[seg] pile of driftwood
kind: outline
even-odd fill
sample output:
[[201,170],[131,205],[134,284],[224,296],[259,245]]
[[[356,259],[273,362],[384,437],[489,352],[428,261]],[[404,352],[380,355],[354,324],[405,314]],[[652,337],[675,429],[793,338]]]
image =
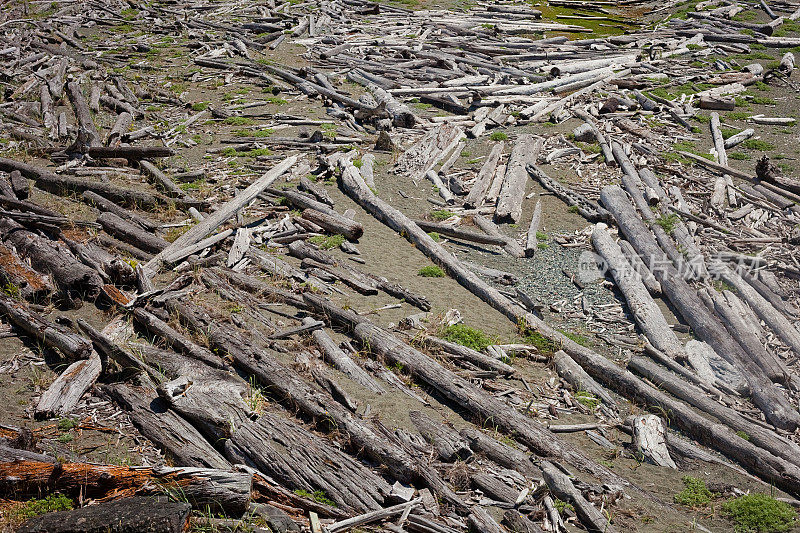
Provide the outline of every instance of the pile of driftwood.
[[[350,0],[312,3],[223,4],[62,3],[45,13],[14,6],[0,14],[3,102],[0,106],[0,126],[9,142],[0,164],[0,317],[40,347],[58,352],[69,365],[37,401],[36,418],[68,415],[90,389],[115,401],[174,467],[131,468],[60,462],[40,452],[20,428],[3,427],[0,470],[1,494],[21,500],[50,490],[105,504],[84,509],[89,521],[112,516],[144,528],[137,512],[141,496],[173,495],[199,509],[210,506],[231,517],[213,525],[238,528],[248,516],[262,515],[273,530],[297,529],[293,519],[330,533],[379,522],[392,531],[502,531],[564,530],[554,499],[572,504],[571,519],[592,531],[617,531],[606,512],[626,492],[651,497],[559,434],[584,431],[600,446],[611,447],[609,427],[633,435],[629,452],[667,469],[689,459],[720,463],[800,497],[799,330],[789,281],[800,279],[797,255],[800,185],[762,159],[752,174],[729,166],[725,151],[756,133],[752,128],[723,140],[719,115],[712,113],[708,132],[697,133],[689,120],[699,109],[729,110],[747,85],[762,81],[792,87],[793,54],[787,53],[776,70],[759,65],[718,65],[718,72],[688,64],[709,55],[748,52],[752,43],[771,48],[799,46],[800,39],[770,37],[783,21],[800,16],[792,10],[763,26],[731,21],[737,6],[723,5],[615,38],[523,38],[533,32],[581,32],[583,27],[542,21],[538,12],[520,4],[476,5],[465,12],[419,11]],[[462,261],[430,233],[499,250],[523,261],[535,261],[542,218],[541,199],[526,195],[529,177],[595,225],[589,234],[598,259],[622,295],[642,340],[620,335],[631,324],[601,308],[583,310],[607,326],[606,341],[625,350],[626,368],[567,337],[540,318],[540,304],[522,291],[509,291],[517,276]],[[530,345],[493,345],[480,352],[438,338],[429,299],[361,264],[358,241],[371,238],[353,209],[335,203],[321,181],[328,179],[372,217],[399,233],[473,294],[553,348],[547,354]],[[125,45],[144,53],[163,43],[157,34],[191,36],[196,79],[248,80],[275,94],[323,101],[329,120],[264,112],[268,100],[201,109],[155,83],[158,69],[123,52],[89,53],[84,38],[92,31],[131,24],[148,29]],[[273,129],[320,128],[294,137],[238,133],[207,152],[213,161],[201,169],[166,172],[157,161],[198,145],[191,134],[206,120],[244,124],[256,117]],[[414,219],[381,198],[376,156],[381,151],[398,151],[393,173],[437,192],[429,201],[454,213],[444,222]],[[389,427],[336,378],[342,376],[367,394],[402,394],[422,405],[442,400],[479,425],[446,424],[417,409],[408,414],[416,431]],[[350,293],[387,296],[416,309],[398,328],[385,328],[337,301]],[[573,140],[600,147],[593,155],[562,135],[521,133],[508,142],[489,140],[494,130],[578,118]],[[681,152],[695,167],[668,162],[662,155],[677,138],[713,137],[713,160]],[[553,365],[562,381],[533,386],[509,363],[512,354]],[[89,303],[114,314],[101,331],[85,320],[51,316],[51,303],[68,310]],[[670,101],[648,92],[660,79],[711,84],[715,87]],[[668,429],[659,415],[625,416],[613,392],[668,418],[670,427],[725,456],[719,458]],[[457,168],[466,138],[493,143],[478,168]],[[272,51],[292,43],[304,45],[309,66],[294,68],[271,59]],[[684,344],[653,299],[666,298],[697,338]],[[216,172],[228,180],[216,195],[203,198],[182,185]],[[183,530],[189,507],[161,502],[166,530]],[[561,412],[595,413],[597,423],[547,426]],[[582,181],[574,187],[548,176],[544,163],[571,169]],[[534,205],[525,235],[514,235],[501,225],[521,222],[526,201]],[[26,528],[56,531],[72,522],[43,517]],[[253,155],[242,173],[225,170],[239,152]],[[442,116],[421,117],[411,100],[443,110]],[[752,116],[753,125],[783,124],[788,118]],[[590,408],[576,399],[579,390],[598,402]],[[122,65],[137,71],[136,78],[119,74]],[[437,322],[457,322],[451,312]]]

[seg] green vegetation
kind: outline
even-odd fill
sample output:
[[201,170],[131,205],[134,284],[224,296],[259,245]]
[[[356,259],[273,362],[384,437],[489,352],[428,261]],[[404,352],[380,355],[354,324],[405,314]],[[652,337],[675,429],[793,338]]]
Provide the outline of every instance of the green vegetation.
[[439,210],[434,210],[429,213],[431,218],[436,221],[442,221],[454,216],[454,213],[450,211],[445,209]]
[[727,139],[739,133],[742,130],[740,130],[733,128],[729,128],[721,127],[720,130],[723,137],[723,139]]
[[575,399],[580,403],[588,408],[592,410],[596,409],[600,404],[601,402],[595,395],[588,391],[578,390],[575,394]]
[[28,501],[20,508],[15,510],[13,513],[17,519],[27,519],[51,512],[72,510],[74,507],[71,499],[62,494],[53,494],[41,499],[33,499]]
[[202,186],[206,184],[206,181],[203,177],[198,179],[191,182],[182,183],[178,186],[185,191],[197,190],[201,189]]
[[783,532],[790,530],[796,523],[797,513],[787,504],[764,494],[755,493],[742,496],[727,502],[722,506],[723,513],[734,521],[736,531],[742,533],[756,532],[760,533]]
[[337,507],[337,504],[333,501],[329,499],[324,491],[319,490],[312,492],[303,489],[299,489],[294,491],[295,494],[301,497],[311,499],[319,503],[334,507]]
[[499,339],[491,336],[478,329],[462,324],[455,324],[445,328],[439,336],[448,341],[456,343],[478,351],[484,350],[488,346],[497,343]]
[[656,224],[663,228],[665,232],[670,233],[672,232],[675,226],[680,219],[677,214],[672,214],[665,216],[661,216],[655,220],[655,224]]
[[76,427],[77,425],[76,421],[71,418],[66,417],[60,419],[58,423],[58,429],[61,431],[68,431]]
[[574,512],[574,506],[571,504],[563,501],[557,498],[554,498],[553,504],[556,509],[560,515],[564,515],[565,511],[569,510]]
[[536,237],[537,241],[545,241],[549,239],[549,237],[546,233],[539,231],[536,232]]
[[688,476],[684,476],[682,480],[685,486],[685,488],[674,496],[674,501],[679,504],[691,507],[698,507],[707,505],[711,500],[712,495],[705,482],[699,478]]
[[445,273],[440,267],[433,265],[427,266],[422,268],[418,271],[418,275],[422,277],[445,277]]
[[315,236],[308,239],[308,242],[317,245],[320,249],[325,250],[333,249],[338,247],[345,242],[344,236],[338,234],[336,235],[327,236],[321,235]]
[[508,139],[508,135],[504,132],[496,131],[497,132],[493,132],[490,136],[490,140],[495,141],[504,141]]
[[426,110],[431,108],[433,104],[418,102],[413,104],[413,106],[417,109],[422,110]]
[[432,238],[435,242],[439,242],[441,241],[441,237],[439,233],[435,232],[428,232],[428,236]]
[[589,343],[589,339],[582,335],[568,331],[564,330],[559,330],[564,336],[576,343],[582,346],[587,346]]
[[288,101],[282,98],[278,97],[268,97],[264,99],[268,104],[277,105],[283,105],[288,103]]
[[748,119],[751,115],[751,113],[743,111],[731,111],[726,114],[726,120],[738,120],[743,121]]
[[202,111],[206,110],[209,106],[210,104],[207,102],[196,102],[191,105],[191,109],[194,111]]
[[761,105],[775,105],[778,103],[773,99],[768,97],[758,96],[753,96],[751,99],[751,103]]
[[741,144],[745,147],[752,150],[763,151],[771,151],[775,150],[775,145],[760,139],[747,139]]
[[222,155],[230,157],[234,156],[237,157],[254,157],[270,155],[273,153],[269,148],[259,148],[246,151],[237,151],[234,147],[229,147],[222,150]]
[[560,345],[546,338],[537,331],[529,330],[522,335],[525,342],[534,346],[537,350],[539,354],[547,356],[552,354],[562,348]]
[[736,435],[745,440],[750,441],[750,439],[751,437],[745,432],[741,430],[740,430],[736,432]]

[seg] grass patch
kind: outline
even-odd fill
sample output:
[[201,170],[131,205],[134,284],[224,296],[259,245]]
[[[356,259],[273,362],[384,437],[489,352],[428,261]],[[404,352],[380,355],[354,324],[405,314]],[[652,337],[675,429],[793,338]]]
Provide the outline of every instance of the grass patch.
[[493,132],[490,136],[490,140],[495,141],[504,141],[508,139],[508,135],[507,134],[503,132],[497,131],[498,132]]
[[757,532],[761,533],[782,532],[790,530],[796,523],[797,513],[787,504],[764,494],[755,493],[742,496],[727,502],[722,506],[723,513],[734,521],[736,531],[742,533]]
[[582,346],[588,346],[590,340],[585,336],[568,331],[564,330],[559,330],[564,336]]
[[246,151],[238,151],[232,147],[228,147],[222,151],[222,155],[230,157],[230,156],[241,157],[254,157],[270,155],[273,153],[269,148],[262,148],[254,149]]
[[422,277],[445,277],[444,271],[439,267],[434,265],[430,265],[422,268],[418,271],[418,275]]
[[752,150],[763,151],[771,151],[775,150],[775,145],[760,139],[748,139],[741,144],[745,147]]
[[747,119],[751,116],[751,113],[742,111],[731,111],[726,114],[726,120],[736,120],[743,121]]
[[333,501],[329,499],[324,491],[319,490],[311,492],[303,489],[299,489],[294,491],[295,494],[299,496],[304,498],[311,499],[319,503],[334,507],[337,507],[337,504]]
[[745,432],[741,430],[740,430],[736,432],[736,435],[745,440],[750,441],[750,439],[751,437]]
[[274,133],[274,130],[270,128],[263,128],[265,129],[254,130],[240,129],[235,131],[234,134],[238,137],[250,137],[263,138],[268,137]]
[[197,190],[201,189],[202,186],[206,184],[206,181],[203,177],[198,179],[191,182],[182,183],[178,186],[185,191]]
[[721,127],[720,130],[723,137],[723,139],[727,139],[739,133],[742,130],[740,130],[733,128],[729,128]]
[[768,97],[758,96],[753,96],[751,99],[751,103],[761,105],[775,105],[778,103],[773,99]]
[[535,347],[539,354],[547,356],[552,354],[561,349],[561,345],[546,338],[538,332],[530,330],[524,333],[523,338],[525,342]]
[[441,240],[441,235],[436,232],[428,232],[428,236],[432,238],[435,242],[440,242]]
[[482,351],[488,346],[497,343],[498,339],[489,335],[478,329],[462,324],[455,324],[445,328],[439,336],[446,340],[472,349],[478,351]]
[[206,110],[209,106],[210,104],[207,102],[196,102],[191,105],[191,109],[194,111],[202,111]]
[[429,213],[430,217],[436,221],[442,221],[454,216],[454,213],[450,211],[445,209],[439,210],[434,210]]
[[595,395],[588,391],[578,390],[575,394],[575,399],[580,403],[588,408],[592,410],[596,409],[599,406],[601,402]]
[[699,478],[689,476],[685,476],[682,478],[685,488],[674,496],[674,501],[679,504],[691,507],[699,507],[707,505],[711,500],[712,495],[705,482]]
[[314,244],[323,250],[327,250],[339,247],[339,246],[345,242],[344,236],[338,234],[336,235],[326,236],[322,235],[314,236],[308,239],[308,243]]
[[64,495],[60,494],[53,494],[41,499],[33,499],[25,502],[21,508],[15,510],[13,513],[17,519],[23,520],[51,512],[72,510],[74,507],[71,499]]
[[654,222],[658,225],[663,228],[665,232],[670,233],[672,232],[679,219],[678,215],[673,213],[669,215],[657,218]]

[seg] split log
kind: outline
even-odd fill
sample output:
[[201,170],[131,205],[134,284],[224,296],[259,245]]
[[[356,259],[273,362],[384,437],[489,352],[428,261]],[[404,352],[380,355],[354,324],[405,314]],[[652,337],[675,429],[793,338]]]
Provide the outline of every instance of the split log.
[[663,421],[660,417],[653,415],[642,415],[633,417],[632,423],[633,431],[633,442],[638,454],[652,464],[677,469],[676,465],[670,456],[667,448],[666,437],[666,428]]
[[146,269],[152,272],[156,272],[162,267],[161,262],[169,262],[171,257],[177,252],[200,241],[230,218],[259,195],[279,177],[292,167],[297,160],[297,156],[290,156],[262,176],[246,189],[178,238],[145,265]]
[[170,243],[143,229],[128,222],[111,212],[104,212],[96,219],[107,233],[120,240],[138,248],[146,252],[157,253],[167,248]]
[[393,516],[406,513],[415,506],[422,502],[422,498],[417,498],[410,501],[382,509],[365,513],[361,515],[336,522],[325,527],[326,533],[337,533],[350,529],[384,520]]
[[761,372],[729,334],[719,319],[710,312],[700,299],[695,290],[688,285],[668,260],[622,191],[618,186],[606,186],[601,193],[601,198],[607,209],[612,212],[621,231],[645,260],[655,265],[661,265],[654,273],[659,280],[665,294],[701,339],[709,343],[715,351],[737,366],[744,374],[751,388],[753,401],[762,411],[770,422],[781,428],[794,428],[800,424],[800,415],[789,403],[784,396]]
[[128,132],[133,121],[133,117],[129,112],[124,112],[119,114],[112,128],[109,132],[104,143],[108,146],[119,147],[122,141],[122,139]]
[[520,136],[512,149],[507,165],[504,180],[498,198],[495,217],[500,222],[509,221],[516,223],[520,219],[527,180],[526,164],[535,163],[543,140],[532,135],[525,134]]
[[110,501],[77,509],[72,511],[52,512],[28,520],[18,529],[18,533],[90,533],[98,531],[113,533],[127,531],[158,531],[162,533],[181,533],[189,529],[189,515],[192,505],[182,502],[166,502],[147,497],[132,497]]
[[471,533],[503,533],[503,530],[491,516],[487,511],[480,507],[476,506],[472,508],[472,512],[467,519],[468,531]]
[[478,173],[470,191],[464,201],[465,208],[473,208],[478,207],[482,204],[491,182],[494,176],[496,168],[503,151],[505,145],[504,141],[494,144],[490,152]]
[[44,419],[68,414],[78,403],[85,392],[91,388],[100,375],[102,370],[101,358],[96,352],[92,351],[88,359],[79,360],[69,365],[41,395],[35,409],[35,418]]
[[43,492],[59,491],[66,494],[103,501],[128,496],[166,493],[190,502],[195,508],[202,509],[205,504],[239,517],[247,510],[250,504],[251,474],[199,468],[142,467],[108,466],[79,463],[41,463],[30,461],[0,464],[0,489],[6,498],[11,495],[20,498],[39,497]]

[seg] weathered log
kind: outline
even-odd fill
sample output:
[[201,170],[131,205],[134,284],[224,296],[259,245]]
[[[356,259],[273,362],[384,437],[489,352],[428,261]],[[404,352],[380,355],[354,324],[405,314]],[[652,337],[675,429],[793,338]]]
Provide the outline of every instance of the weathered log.
[[494,144],[490,152],[478,173],[470,191],[464,201],[465,208],[473,208],[478,207],[482,204],[491,182],[494,176],[496,168],[503,151],[505,145],[504,141]]
[[259,195],[279,177],[295,164],[298,156],[290,156],[275,166],[253,183],[247,188],[202,221],[191,228],[158,254],[145,265],[146,269],[152,272],[156,272],[162,267],[162,263],[171,261],[172,256],[191,245],[196,244],[229,219]]
[[[634,355],[627,366],[676,397],[709,414],[731,428],[730,432],[743,431],[750,437],[750,442],[769,453],[797,466],[800,466],[800,446],[779,436],[774,432],[743,417],[740,413],[709,398],[701,389],[684,381],[645,358]],[[731,448],[724,453],[747,466],[753,461],[742,461],[742,456],[738,455],[747,451]],[[683,418],[677,422],[684,427],[693,420]],[[697,438],[709,446],[708,437],[700,439],[697,433],[692,434]],[[687,410],[676,411],[670,407],[675,414]],[[698,422],[704,418],[695,415]],[[721,449],[716,445],[712,445],[715,449]],[[680,405],[674,401],[673,405]]]
[[13,299],[4,294],[0,294],[0,314],[13,325],[30,336],[45,347],[52,349],[56,349],[67,358],[71,360],[81,360],[89,358],[92,350],[90,342],[82,337],[64,328],[45,319],[35,312],[28,310],[24,304]]
[[630,264],[635,272],[638,273],[642,281],[650,294],[655,297],[662,295],[660,284],[647,266],[638,254],[633,248],[627,240],[620,239],[617,243],[623,254]]
[[133,312],[133,318],[139,325],[152,334],[158,336],[169,346],[214,368],[222,368],[225,366],[220,357],[212,353],[209,349],[197,344],[189,338],[172,328],[171,326],[143,308],[136,308]]
[[536,203],[527,234],[525,250],[525,257],[534,257],[538,245],[537,240],[537,236],[541,222],[541,200],[537,199]]
[[590,201],[582,195],[575,192],[549,177],[539,168],[532,164],[528,164],[526,167],[528,173],[538,181],[542,186],[571,207],[575,205],[579,214],[591,222],[609,221],[610,216],[608,212],[594,202]]
[[515,470],[527,477],[538,479],[540,478],[539,471],[527,455],[523,452],[504,443],[498,441],[476,429],[472,428],[465,428],[460,431],[461,436],[465,438],[474,452],[483,454],[496,463],[507,468]]
[[467,347],[432,336],[426,336],[424,342],[438,347],[447,352],[465,360],[472,364],[485,369],[499,372],[507,375],[514,374],[516,371],[513,367],[499,360]]
[[472,455],[468,442],[461,437],[456,431],[439,422],[434,421],[420,411],[410,411],[409,414],[411,421],[423,437],[432,444],[442,460],[448,462],[453,462],[466,459]]
[[553,356],[553,363],[559,376],[575,387],[576,391],[585,391],[590,393],[600,399],[611,408],[616,409],[616,403],[612,397],[607,393],[605,389],[592,378],[563,351],[559,350]]
[[471,476],[471,481],[474,487],[493,500],[510,504],[514,504],[519,494],[519,490],[508,484],[494,475],[482,472],[477,472]]
[[573,484],[570,478],[549,461],[541,461],[540,466],[545,482],[553,495],[561,500],[572,504],[579,518],[588,531],[595,533],[610,533],[619,531],[616,527],[612,526],[602,512],[585,499],[581,493]]
[[468,531],[471,533],[501,533],[504,531],[491,516],[487,511],[480,507],[475,506],[467,519]]
[[312,332],[312,337],[317,344],[321,351],[324,359],[333,366],[353,380],[373,392],[380,394],[386,390],[377,382],[342,350],[337,345],[323,329],[319,329]]
[[30,461],[0,464],[0,490],[6,497],[10,495],[21,498],[37,497],[44,491],[58,491],[68,494],[103,501],[126,496],[168,493],[183,499],[199,509],[206,505],[239,516],[247,511],[250,502],[251,474],[201,468],[179,468],[161,467],[157,468],[95,465],[82,463],[41,463]]
[[12,248],[0,244],[0,283],[10,291],[17,292],[19,296],[28,301],[36,302],[46,300],[54,290],[52,283],[48,276],[40,274],[34,270],[17,255]]
[[238,367],[256,378],[305,413],[323,423],[332,422],[335,428],[349,437],[353,446],[371,458],[386,466],[396,479],[408,482],[421,479],[438,495],[463,512],[465,507],[435,471],[415,461],[403,450],[381,438],[370,428],[316,387],[311,385],[265,350],[260,350],[240,334],[228,328],[224,329],[198,309],[170,299],[168,306],[195,329],[207,334],[212,345],[222,352],[231,356]]
[[340,215],[334,216],[312,209],[308,208],[303,211],[302,216],[304,219],[308,220],[334,234],[340,234],[350,241],[357,241],[363,234],[363,226],[357,222],[346,218]]
[[119,533],[129,531],[158,531],[162,533],[182,533],[189,528],[189,515],[192,505],[182,502],[166,502],[147,497],[131,497],[102,503],[81,508],[71,511],[52,512],[28,520],[18,529],[18,533],[93,533],[99,531],[111,533]]
[[92,351],[88,359],[79,360],[69,365],[47,389],[41,395],[35,409],[35,418],[44,419],[68,414],[77,404],[85,392],[94,385],[102,370],[101,358],[96,352]]
[[525,194],[525,187],[528,177],[526,170],[526,164],[535,163],[542,144],[542,140],[531,135],[525,134],[519,137],[510,154],[502,187],[499,194],[495,216],[499,222],[510,221],[514,223],[518,222],[522,211],[522,204]]
[[133,121],[133,117],[129,112],[124,112],[119,114],[112,128],[109,132],[104,143],[108,146],[119,147],[122,141],[122,139],[128,132]]
[[616,284],[624,296],[627,304],[637,323],[652,345],[674,359],[681,359],[685,358],[683,346],[665,319],[663,313],[652,298],[641,280],[639,273],[633,270],[619,247],[613,240],[604,223],[597,223],[592,233],[592,242],[595,248],[602,257]]
[[107,233],[120,240],[147,252],[157,253],[165,249],[170,245],[167,241],[128,222],[111,212],[107,211],[102,213],[97,219]]
[[513,509],[508,509],[503,516],[502,523],[513,533],[543,533],[539,526],[518,511]]
[[643,415],[633,417],[632,423],[633,429],[633,442],[638,454],[649,462],[658,466],[663,466],[676,469],[677,467],[669,454],[666,441],[666,429],[663,421],[660,417],[653,415]]
[[620,229],[644,259],[654,265],[661,265],[654,273],[659,280],[665,294],[701,339],[707,342],[721,355],[740,368],[751,387],[753,401],[764,413],[769,421],[783,428],[794,428],[800,424],[800,414],[761,372],[729,334],[718,318],[711,313],[699,298],[695,290],[689,286],[666,258],[664,253],[655,241],[619,186],[606,186],[601,193],[603,204],[612,212]]
[[[139,166],[143,173],[155,181],[157,186],[164,190],[168,197],[179,198],[186,196],[186,193],[163,172],[150,162],[143,159],[139,162]],[[155,157],[157,156],[149,155],[145,157]],[[129,159],[131,158],[127,156],[120,156]]]
[[500,230],[496,224],[487,218],[481,215],[473,215],[473,221],[483,232],[492,237],[505,239],[504,250],[509,254],[515,257],[524,257],[525,253],[523,248],[520,245],[515,238],[504,235]]
[[165,401],[158,397],[154,390],[140,389],[120,383],[99,386],[101,389],[125,409],[132,422],[142,434],[165,452],[179,466],[227,469],[231,465],[219,452],[214,449],[195,427],[171,410]]
[[80,127],[88,133],[87,141],[89,146],[100,146],[100,136],[94,124],[91,112],[83,96],[80,85],[76,82],[72,81],[67,84],[67,91]]
[[30,261],[32,265],[37,271],[48,273],[61,290],[70,298],[77,296],[91,300],[97,297],[100,293],[103,282],[99,274],[94,270],[78,262],[64,246],[25,230],[16,222],[6,218],[0,218],[0,236],[4,239],[5,243],[13,245],[19,254]]
[[157,224],[142,216],[126,209],[92,191],[87,190],[82,194],[82,198],[90,204],[96,207],[102,211],[112,212],[119,217],[133,223],[140,225],[142,228],[151,232],[158,228]]
[[361,515],[339,521],[325,527],[328,533],[336,533],[360,526],[370,524],[390,518],[396,515],[406,513],[414,507],[422,502],[422,498],[416,498],[416,499],[403,503],[382,509],[365,513]]
[[451,225],[420,220],[414,220],[415,223],[426,232],[435,232],[445,236],[457,239],[480,244],[487,244],[501,246],[506,245],[508,238],[492,236],[484,233],[479,233],[467,230],[460,229]]

